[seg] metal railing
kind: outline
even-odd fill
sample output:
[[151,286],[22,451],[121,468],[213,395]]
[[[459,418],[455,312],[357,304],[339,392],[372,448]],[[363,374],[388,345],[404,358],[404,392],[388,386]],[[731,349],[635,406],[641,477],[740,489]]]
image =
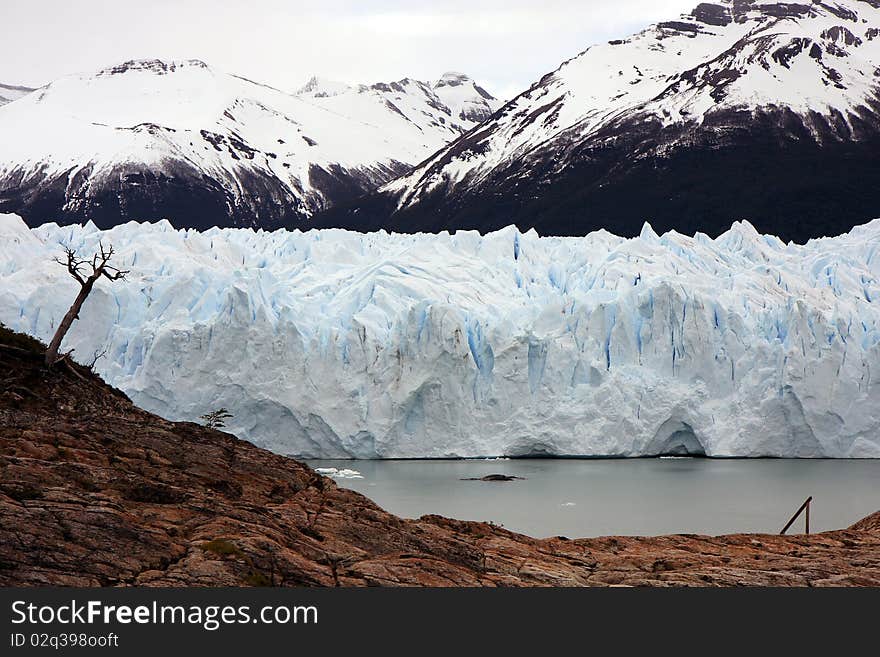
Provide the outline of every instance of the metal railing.
[[813,498],[810,495],[795,513],[781,531],[779,535],[784,535],[801,513],[805,511],[805,534],[810,534],[810,505]]

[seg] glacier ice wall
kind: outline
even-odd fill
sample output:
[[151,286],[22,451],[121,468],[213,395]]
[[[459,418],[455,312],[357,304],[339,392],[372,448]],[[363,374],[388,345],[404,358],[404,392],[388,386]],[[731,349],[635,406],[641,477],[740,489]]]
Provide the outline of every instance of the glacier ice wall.
[[47,340],[76,293],[76,284],[52,259],[66,245],[88,255],[101,240],[117,248],[120,266],[133,270],[126,282],[98,284],[65,343],[82,360],[107,347],[97,370],[141,406],[174,420],[190,420],[223,405],[235,414],[228,429],[272,450],[309,457],[470,457],[500,455],[637,455],[699,452],[718,456],[880,457],[880,219],[839,237],[787,245],[740,222],[716,239],[654,233],[647,224],[638,239],[622,239],[602,231],[580,238],[545,238],[510,227],[482,237],[472,232],[432,235],[360,234],[336,230],[300,232],[236,230],[176,231],[168,223],[128,224],[101,232],[92,225],[59,227],[51,223],[30,231],[15,215],[0,215],[0,322]]

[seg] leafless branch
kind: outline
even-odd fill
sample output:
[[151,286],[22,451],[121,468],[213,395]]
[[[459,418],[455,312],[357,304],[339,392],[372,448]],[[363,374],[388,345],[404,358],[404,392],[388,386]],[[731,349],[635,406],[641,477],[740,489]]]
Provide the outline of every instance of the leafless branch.
[[117,280],[124,279],[125,275],[131,272],[128,270],[121,270],[108,264],[115,252],[111,244],[106,250],[101,242],[99,245],[100,253],[95,255],[95,261],[101,260],[99,265],[94,270],[110,280]]
[[88,261],[77,258],[75,251],[68,247],[64,247],[66,257],[64,261],[60,258],[56,257],[53,260],[57,263],[67,268],[69,272],[81,285],[85,285],[82,269],[85,265],[89,264]]
[[88,366],[89,370],[93,371],[96,364],[99,359],[106,356],[108,351],[108,347],[106,347],[102,350],[95,349],[92,360]]
[[[65,259],[55,257],[53,261],[67,268],[70,274],[84,287],[89,279],[96,280],[102,276],[112,281],[123,279],[131,270],[122,270],[109,264],[115,252],[112,245],[106,248],[99,242],[99,252],[94,254],[90,260],[78,258],[75,251],[69,247],[63,247],[65,252]],[[86,274],[86,268],[90,268],[91,272]]]

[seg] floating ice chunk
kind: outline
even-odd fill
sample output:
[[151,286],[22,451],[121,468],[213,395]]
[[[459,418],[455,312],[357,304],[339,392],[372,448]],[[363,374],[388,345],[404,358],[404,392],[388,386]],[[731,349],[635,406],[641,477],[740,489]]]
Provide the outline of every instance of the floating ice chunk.
[[360,472],[356,470],[344,468],[340,469],[331,467],[327,468],[317,468],[315,469],[317,473],[334,478],[347,479],[362,479],[364,478]]

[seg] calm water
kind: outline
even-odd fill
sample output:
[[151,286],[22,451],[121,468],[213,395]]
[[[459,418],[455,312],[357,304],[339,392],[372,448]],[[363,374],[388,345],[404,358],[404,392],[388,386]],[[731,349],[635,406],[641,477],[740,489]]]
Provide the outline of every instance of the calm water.
[[[462,519],[492,521],[512,530],[538,537],[561,535],[572,537],[682,533],[778,532],[807,496],[812,495],[811,531],[842,528],[880,508],[880,460],[724,460],[677,458],[620,460],[552,460],[310,461],[311,466],[358,470],[364,479],[337,479],[338,485],[363,493],[390,512],[409,518],[431,513]],[[468,477],[479,477],[494,473],[520,476],[525,479],[509,482],[461,481]],[[789,532],[803,532],[802,516]]]

